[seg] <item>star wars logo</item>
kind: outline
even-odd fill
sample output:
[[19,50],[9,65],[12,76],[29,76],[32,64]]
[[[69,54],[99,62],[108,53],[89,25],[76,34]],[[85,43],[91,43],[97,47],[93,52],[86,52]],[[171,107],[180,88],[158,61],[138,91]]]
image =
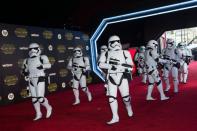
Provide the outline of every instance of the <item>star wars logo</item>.
[[19,59],[17,63],[19,68],[22,68],[24,59]]
[[87,82],[88,84],[92,83],[92,77],[90,76],[87,77]]
[[76,41],[77,40],[80,40],[80,37],[79,36],[75,36]]
[[2,36],[7,37],[8,35],[8,31],[6,30],[2,30],[1,34],[2,32]]
[[57,84],[55,83],[50,83],[48,86],[48,90],[49,92],[53,92],[57,90]]
[[39,37],[39,34],[35,33],[33,33],[32,32],[31,37]]
[[44,31],[43,33],[43,37],[46,39],[52,39],[53,35],[52,31]]
[[24,98],[30,97],[29,96],[29,91],[26,89],[22,89],[20,93],[21,97]]
[[13,100],[15,98],[14,93],[9,93],[8,96],[8,100]]
[[65,88],[66,87],[66,83],[64,82],[62,82],[62,88]]
[[4,79],[4,84],[8,86],[12,86],[17,84],[16,83],[18,82],[18,77],[15,75],[8,75],[10,76],[6,76]]
[[54,57],[48,57],[51,64],[52,66],[54,64],[56,60],[55,59]]
[[61,53],[65,53],[66,49],[67,48],[63,45],[58,45],[57,48],[58,52]]
[[65,39],[68,40],[72,40],[74,36],[73,35],[72,33],[66,33],[65,35]]
[[21,38],[25,38],[28,34],[27,30],[24,28],[16,28],[15,31],[14,31],[16,36]]
[[12,44],[3,44],[1,47],[2,52],[7,55],[9,54],[13,54],[14,53],[16,49],[14,45]]
[[2,67],[5,68],[12,67],[14,65],[12,64],[2,64]]
[[66,77],[68,74],[68,70],[66,69],[60,69],[59,73],[60,77]]

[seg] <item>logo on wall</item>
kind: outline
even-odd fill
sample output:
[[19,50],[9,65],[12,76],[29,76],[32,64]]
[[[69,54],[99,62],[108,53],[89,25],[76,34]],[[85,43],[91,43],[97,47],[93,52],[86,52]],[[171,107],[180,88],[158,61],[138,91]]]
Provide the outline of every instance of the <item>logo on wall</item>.
[[65,39],[68,40],[72,40],[73,38],[73,34],[71,33],[66,33],[65,35]]
[[48,57],[51,64],[52,66],[54,64],[56,60],[55,59],[54,57]]
[[14,65],[12,64],[2,64],[2,67],[5,68],[12,67]]
[[64,82],[62,82],[62,88],[65,88],[66,87],[66,83]]
[[58,60],[58,63],[64,63],[66,61],[64,60]]
[[92,81],[92,77],[89,75],[87,78],[87,82],[89,85]]
[[39,37],[39,34],[33,33],[32,32],[31,37]]
[[89,36],[86,34],[85,33],[82,37],[84,41],[88,41],[89,40]]
[[68,83],[69,87],[73,87],[73,80],[70,80]]
[[75,48],[73,47],[68,47],[68,50],[73,50]]
[[15,31],[14,31],[16,36],[21,38],[25,38],[28,34],[27,30],[24,28],[16,28]]
[[59,73],[60,77],[66,77],[68,74],[68,70],[66,69],[60,69]]
[[15,96],[14,97],[14,93],[9,93],[8,96],[8,100],[13,100]]
[[24,60],[25,59],[19,59],[17,63],[18,63],[18,67],[21,68],[22,68]]
[[20,93],[20,94],[22,98],[26,98],[29,97],[29,90],[25,89],[22,89]]
[[49,45],[48,48],[49,51],[53,51],[53,46],[51,45]]
[[18,77],[15,75],[8,75],[10,76],[6,76],[4,79],[4,84],[8,86],[12,86],[17,84],[16,83],[18,82]]
[[44,50],[44,46],[40,44],[39,45],[39,46],[42,52]]
[[57,35],[57,36],[59,40],[62,39],[62,35],[60,34]]
[[28,50],[29,48],[24,46],[23,47],[19,47],[19,50]]
[[8,31],[6,30],[2,30],[1,34],[2,32],[2,36],[7,37],[8,35]]
[[2,52],[7,55],[8,54],[13,54],[14,53],[16,49],[14,45],[12,44],[3,44],[1,47]]
[[48,88],[49,92],[53,92],[57,90],[57,84],[55,83],[50,83],[48,86]]
[[75,36],[75,39],[80,40],[80,37],[79,36]]
[[57,48],[58,52],[61,53],[65,53],[66,49],[67,48],[63,45],[58,45]]
[[53,35],[52,31],[44,31],[43,33],[43,37],[46,39],[51,39]]

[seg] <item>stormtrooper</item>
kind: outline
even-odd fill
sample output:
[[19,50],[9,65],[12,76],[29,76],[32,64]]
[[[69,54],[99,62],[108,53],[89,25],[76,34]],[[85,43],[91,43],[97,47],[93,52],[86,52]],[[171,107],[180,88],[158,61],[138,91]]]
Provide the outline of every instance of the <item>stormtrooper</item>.
[[108,51],[108,49],[106,45],[102,45],[100,48],[100,54],[104,53]]
[[159,71],[157,70],[157,66],[158,62],[162,63],[166,63],[167,61],[160,58],[159,59],[159,54],[157,53],[157,49],[158,45],[157,41],[154,40],[150,40],[147,45],[146,47],[145,56],[145,63],[148,76],[148,81],[149,83],[148,88],[148,92],[146,98],[146,100],[156,100],[152,97],[152,93],[154,86],[155,82],[157,86],[157,88],[160,94],[160,99],[162,100],[166,100],[170,98],[168,97],[166,97],[163,90],[162,83],[161,79],[159,75]]
[[31,43],[29,46],[29,58],[25,59],[23,63],[23,73],[25,76],[25,80],[29,82],[29,86],[31,95],[32,97],[32,101],[34,108],[36,112],[36,116],[34,119],[34,121],[38,120],[42,118],[42,114],[41,112],[40,105],[44,106],[45,107],[47,111],[46,115],[46,119],[50,117],[52,112],[52,108],[47,99],[44,95],[45,95],[45,69],[50,69],[51,67],[51,65],[47,56],[43,55],[41,55],[41,51],[39,45],[36,43]]
[[79,91],[79,85],[80,85],[82,89],[86,94],[88,98],[88,101],[92,101],[92,96],[87,86],[86,81],[86,72],[91,69],[90,68],[89,59],[87,57],[83,57],[83,54],[81,48],[77,47],[74,50],[74,57],[70,59],[67,67],[72,72],[73,76],[73,81],[72,79],[73,84],[72,86],[74,95],[75,97],[75,102],[72,104],[75,105],[80,104]]
[[105,53],[102,53],[98,62],[98,66],[102,69],[104,69],[108,70],[107,73],[107,82],[109,94],[108,96],[109,98],[109,102],[112,113],[112,119],[106,124],[113,124],[119,122],[118,108],[117,97],[117,91],[119,90],[124,102],[127,112],[129,117],[133,116],[133,113],[131,104],[131,100],[129,91],[129,87],[128,80],[126,76],[126,72],[127,74],[129,69],[129,71],[132,71],[133,62],[131,56],[129,52],[125,50],[122,50],[122,45],[121,45],[119,36],[113,35],[108,40],[108,49],[110,50]]
[[167,47],[162,50],[162,55],[163,59],[169,60],[172,62],[170,63],[165,63],[164,66],[163,73],[164,79],[166,86],[165,92],[166,90],[167,92],[170,88],[169,74],[172,73],[173,82],[174,86],[174,92],[177,93],[178,91],[178,83],[179,85],[178,76],[178,69],[180,68],[179,57],[177,49],[175,45],[175,43],[173,39],[167,39]]
[[136,53],[138,54],[136,54],[134,59],[137,63],[137,70],[139,75],[142,75],[142,82],[145,83],[146,83],[147,79],[147,76],[145,64],[145,55],[144,57],[145,50],[145,46],[140,46],[139,50],[140,51]]
[[180,58],[180,82],[182,82],[186,84],[187,83],[188,73],[188,66],[192,57],[191,51],[190,51],[185,47],[185,43],[182,42],[178,44],[178,51]]
[[[107,79],[106,80],[107,76],[107,70],[102,70],[102,75],[104,76],[105,80],[105,84],[104,85],[106,96],[110,95],[108,94],[108,90]],[[102,45],[100,48],[100,55],[107,52],[108,51],[108,47],[106,45]],[[100,56],[99,55],[99,57],[100,57]]]

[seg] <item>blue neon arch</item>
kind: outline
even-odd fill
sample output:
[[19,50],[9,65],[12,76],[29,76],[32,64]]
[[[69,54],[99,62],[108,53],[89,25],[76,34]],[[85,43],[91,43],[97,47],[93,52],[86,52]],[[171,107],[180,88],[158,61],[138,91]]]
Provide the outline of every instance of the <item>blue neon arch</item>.
[[144,18],[152,16],[174,12],[188,9],[195,8],[197,7],[197,0],[190,0],[192,1],[183,2],[175,4],[164,6],[156,8],[140,11],[123,15],[116,16],[103,19],[102,21],[92,36],[90,40],[90,46],[91,58],[92,68],[95,74],[96,73],[103,81],[104,79],[102,75],[101,76],[101,71],[99,67],[97,65],[97,41],[100,36],[107,26],[111,24],[116,23],[127,21],[134,20],[142,18]]

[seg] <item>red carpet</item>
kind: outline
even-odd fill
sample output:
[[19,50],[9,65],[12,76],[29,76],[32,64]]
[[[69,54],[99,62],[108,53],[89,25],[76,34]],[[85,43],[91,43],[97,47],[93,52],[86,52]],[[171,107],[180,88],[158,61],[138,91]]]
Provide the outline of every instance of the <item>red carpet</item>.
[[[44,119],[34,122],[32,120],[34,116],[34,111],[31,104],[30,100],[17,104],[0,107],[0,131],[45,131],[43,130],[52,131],[119,131],[117,130],[126,131],[193,131],[197,131],[197,66],[197,62],[193,62],[190,66],[189,83],[184,85],[185,84],[180,84],[180,92],[176,95],[171,91],[166,95],[170,96],[170,100],[166,101],[162,101],[158,100],[149,102],[145,100],[146,92],[146,86],[140,83],[140,79],[135,77],[131,84],[130,89],[132,96],[132,104],[134,112],[134,116],[132,118],[128,118],[123,104],[120,98],[118,99],[119,105],[119,110],[120,122],[112,126],[105,125],[107,124],[105,123],[111,119],[111,112],[108,104],[107,99],[104,95],[104,90],[102,84],[93,85],[89,86],[94,98],[90,104],[87,100],[87,98],[82,91],[80,95],[81,100],[81,104],[77,106],[72,106],[73,98],[73,94],[71,90],[57,93],[48,96],[49,100],[53,107],[53,116],[49,119]],[[158,92],[155,87],[153,96],[159,99]]]

